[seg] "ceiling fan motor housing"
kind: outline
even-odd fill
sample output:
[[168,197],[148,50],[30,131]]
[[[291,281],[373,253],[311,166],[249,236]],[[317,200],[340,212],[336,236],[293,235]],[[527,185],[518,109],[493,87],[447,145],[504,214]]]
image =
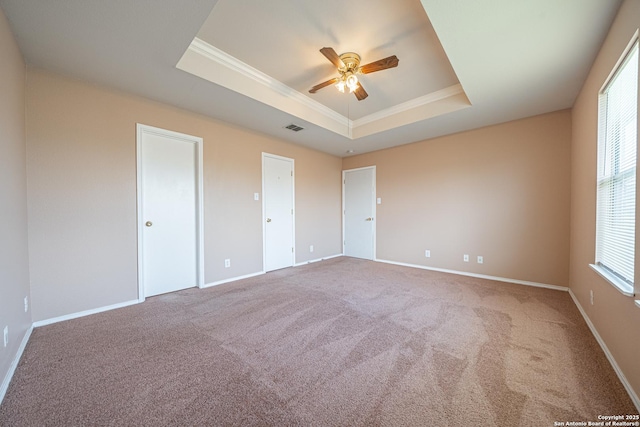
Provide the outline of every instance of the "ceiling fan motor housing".
[[339,69],[340,73],[345,73],[349,71],[353,73],[357,73],[359,65],[361,60],[360,56],[356,53],[352,52],[347,52],[340,55],[340,60],[344,63],[344,67]]

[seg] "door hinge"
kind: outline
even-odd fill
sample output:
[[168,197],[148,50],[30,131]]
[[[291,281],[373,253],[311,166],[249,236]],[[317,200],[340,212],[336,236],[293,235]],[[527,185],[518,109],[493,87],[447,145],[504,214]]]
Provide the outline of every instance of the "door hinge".
[[294,248],[292,246],[292,254],[294,252]]
[[293,216],[293,209],[291,209],[291,213]]
[[293,176],[293,171],[292,172],[291,170],[290,175]]

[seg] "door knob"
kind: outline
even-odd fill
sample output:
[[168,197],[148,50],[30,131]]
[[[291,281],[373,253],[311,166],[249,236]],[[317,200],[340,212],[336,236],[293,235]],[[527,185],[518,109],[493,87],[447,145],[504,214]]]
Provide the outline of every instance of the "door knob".
[[271,218],[267,218],[266,221],[268,223],[272,221]]
[[371,217],[367,218],[366,217],[366,221],[371,221],[374,219]]
[[152,226],[152,222],[151,221],[148,221],[144,224],[148,227],[151,227]]

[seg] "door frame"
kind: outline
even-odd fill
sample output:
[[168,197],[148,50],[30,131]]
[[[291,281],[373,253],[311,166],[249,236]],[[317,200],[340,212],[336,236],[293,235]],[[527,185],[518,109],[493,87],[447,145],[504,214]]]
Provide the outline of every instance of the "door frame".
[[142,195],[143,184],[142,155],[142,139],[145,134],[151,134],[191,143],[196,144],[196,175],[195,180],[196,192],[196,261],[197,265],[196,270],[197,286],[201,289],[204,285],[204,243],[203,168],[203,138],[155,127],[138,123],[136,123],[136,165],[137,225],[137,253],[138,285],[138,302],[144,302],[145,298],[143,262],[143,230],[142,226],[144,219],[142,215],[143,210]]
[[262,273],[266,273],[266,209],[265,186],[265,158],[267,157],[275,159],[287,161],[291,163],[292,176],[291,195],[293,213],[292,216],[292,246],[293,250],[292,255],[292,266],[296,265],[296,235],[295,230],[296,220],[295,197],[295,159],[264,152],[262,152],[262,225],[263,247],[263,254]]
[[342,171],[342,212],[343,210],[342,219],[342,255],[346,254],[345,248],[346,226],[346,202],[345,197],[346,193],[345,189],[346,185],[346,174],[349,172],[354,172],[362,170],[371,169],[372,171],[372,196],[371,201],[372,205],[373,225],[372,229],[373,251],[373,260],[377,260],[377,216],[376,207],[377,192],[376,183],[377,179],[376,172],[376,165],[345,170]]

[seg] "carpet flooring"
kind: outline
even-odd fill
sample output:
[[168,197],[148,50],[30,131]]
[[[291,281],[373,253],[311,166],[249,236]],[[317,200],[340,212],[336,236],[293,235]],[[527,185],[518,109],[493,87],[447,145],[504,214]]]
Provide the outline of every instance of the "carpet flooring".
[[554,426],[554,422],[597,421],[597,415],[638,414],[633,404],[575,306],[568,293],[341,257],[205,289],[192,289],[150,298],[145,303],[34,329],[0,409],[0,425],[5,426],[370,426]]

